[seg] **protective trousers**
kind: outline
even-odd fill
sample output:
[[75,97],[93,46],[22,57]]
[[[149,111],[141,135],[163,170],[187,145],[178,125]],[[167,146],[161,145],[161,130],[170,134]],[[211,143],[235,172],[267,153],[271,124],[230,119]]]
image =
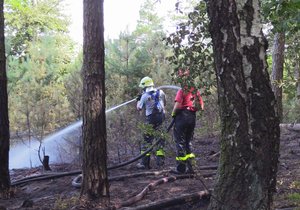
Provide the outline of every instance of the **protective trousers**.
[[191,161],[195,158],[195,156],[192,152],[191,143],[193,138],[195,125],[196,121],[196,113],[188,110],[184,109],[177,114],[175,119],[174,132],[174,138],[176,143],[177,153],[176,161],[177,165],[177,171],[181,173],[185,173],[186,171],[186,166],[189,172],[193,172],[193,170]]
[[[162,112],[158,112],[150,115],[146,117],[146,123],[151,126],[154,130],[155,131],[159,130],[165,117],[164,113]],[[156,148],[156,162],[157,166],[162,166],[164,163],[165,154],[164,153],[165,139],[160,139],[160,141]],[[153,141],[155,138],[155,134],[151,133],[145,132],[143,136],[144,136],[144,140],[141,147],[141,153],[143,153],[152,145]],[[142,159],[142,160],[141,164],[145,166],[145,168],[150,168],[150,153],[146,154]]]

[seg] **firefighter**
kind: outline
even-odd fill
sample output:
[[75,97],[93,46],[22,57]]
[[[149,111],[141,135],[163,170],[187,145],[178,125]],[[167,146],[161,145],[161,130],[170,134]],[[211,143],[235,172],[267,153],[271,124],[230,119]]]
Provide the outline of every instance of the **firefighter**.
[[[165,113],[166,97],[165,93],[161,90],[155,88],[153,80],[149,77],[143,77],[140,82],[139,87],[142,88],[142,93],[137,99],[137,110],[142,111],[140,110],[145,110],[146,120],[146,124],[150,125],[154,130],[158,130],[161,126],[165,118]],[[164,149],[165,140],[161,139],[157,147],[155,152],[156,160],[156,164],[159,168],[164,165],[165,154]],[[141,153],[144,153],[152,144],[155,136],[146,132],[145,131],[143,135],[144,139],[141,148]],[[141,162],[137,164],[137,168],[142,169],[150,169],[150,152],[142,158]]]
[[179,70],[178,76],[180,77],[183,82],[182,87],[177,93],[175,98],[175,102],[172,113],[172,117],[175,118],[175,122],[173,130],[174,139],[176,144],[177,153],[176,162],[176,168],[172,170],[172,172],[181,174],[184,173],[194,173],[192,163],[195,158],[195,154],[192,152],[191,143],[193,139],[194,134],[194,130],[196,122],[196,112],[200,110],[204,110],[204,103],[199,91],[192,87],[190,88],[183,84],[185,80],[190,80],[188,70],[183,71]]

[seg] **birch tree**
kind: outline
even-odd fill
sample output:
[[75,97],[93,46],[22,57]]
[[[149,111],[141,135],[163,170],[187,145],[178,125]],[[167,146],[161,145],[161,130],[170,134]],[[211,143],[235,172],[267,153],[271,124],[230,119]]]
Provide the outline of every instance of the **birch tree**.
[[282,121],[283,115],[283,107],[282,100],[283,90],[282,92],[283,84],[283,80],[284,62],[285,36],[285,32],[279,32],[275,34],[274,40],[274,44],[272,58],[272,72],[271,76],[272,82],[272,87],[275,97],[277,101],[277,110],[280,121]]
[[266,55],[267,43],[262,31],[259,0],[248,1],[244,0],[208,0],[208,12],[210,20],[210,31],[213,43],[215,66],[217,81],[221,123],[221,152],[217,179],[209,209],[233,210],[238,209],[249,210],[271,209],[272,198],[276,185],[276,176],[279,154],[279,119],[274,108],[276,104],[267,69]]

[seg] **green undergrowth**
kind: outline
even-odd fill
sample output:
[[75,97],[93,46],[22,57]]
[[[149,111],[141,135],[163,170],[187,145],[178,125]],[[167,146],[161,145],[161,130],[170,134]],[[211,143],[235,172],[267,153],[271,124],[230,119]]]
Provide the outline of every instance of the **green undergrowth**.
[[299,206],[299,207],[296,208],[296,210],[300,210],[300,197],[300,193],[292,193],[287,195],[287,199],[293,202],[294,205]]

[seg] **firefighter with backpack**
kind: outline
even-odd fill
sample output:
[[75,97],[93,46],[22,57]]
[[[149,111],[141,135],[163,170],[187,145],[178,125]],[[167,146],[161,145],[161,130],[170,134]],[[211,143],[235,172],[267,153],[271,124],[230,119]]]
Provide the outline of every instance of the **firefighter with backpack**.
[[[145,110],[146,120],[146,124],[150,125],[154,130],[158,130],[162,125],[165,118],[165,113],[166,97],[165,93],[161,90],[154,87],[154,81],[149,77],[145,77],[141,79],[139,86],[142,90],[142,94],[137,97],[137,110],[142,111],[140,110]],[[164,165],[165,154],[164,153],[164,148],[165,140],[161,139],[159,143],[155,152],[156,160],[156,164],[159,168]],[[153,134],[145,132],[143,136],[144,138],[141,148],[141,153],[144,153],[152,144],[155,137]],[[140,163],[136,164],[138,169],[150,169],[150,151],[142,158]]]

